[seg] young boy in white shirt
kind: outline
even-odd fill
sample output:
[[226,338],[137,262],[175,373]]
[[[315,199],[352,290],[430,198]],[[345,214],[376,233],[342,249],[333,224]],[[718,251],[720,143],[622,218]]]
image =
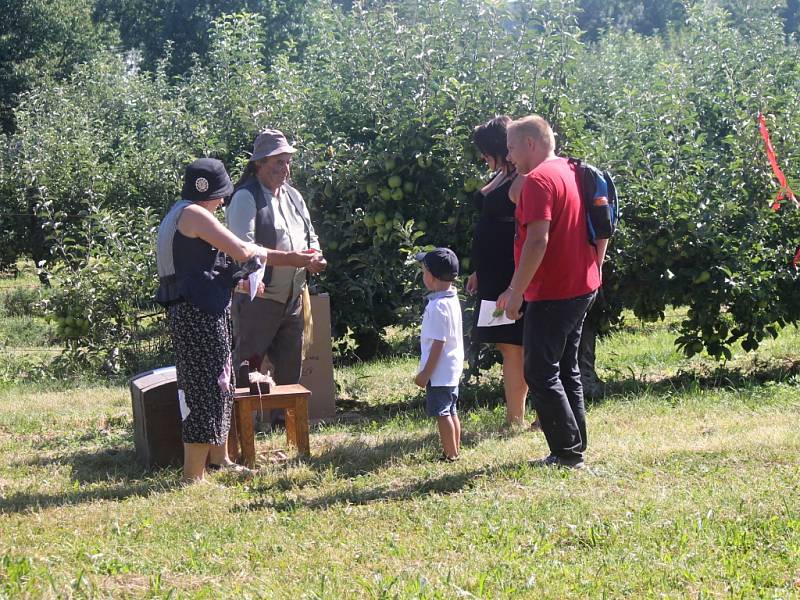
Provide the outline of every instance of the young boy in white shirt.
[[418,372],[414,380],[415,384],[426,389],[426,414],[436,418],[445,460],[454,461],[458,458],[460,449],[461,427],[457,412],[458,386],[463,369],[464,353],[463,346],[461,306],[453,282],[459,274],[459,263],[454,253],[449,248],[437,248],[429,252],[417,254],[415,258],[421,263],[423,270],[423,280],[426,287],[430,291],[421,326],[421,358]]

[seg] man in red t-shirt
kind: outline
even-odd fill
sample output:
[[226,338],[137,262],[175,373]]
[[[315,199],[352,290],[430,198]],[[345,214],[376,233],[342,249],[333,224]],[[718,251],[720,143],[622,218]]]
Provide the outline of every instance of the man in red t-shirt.
[[515,240],[515,272],[509,287],[497,300],[498,307],[504,309],[509,318],[518,319],[523,299],[527,301],[523,336],[525,378],[533,394],[534,403],[551,454],[536,464],[582,468],[587,439],[583,393],[578,365],[578,351],[583,321],[601,283],[601,267],[605,252],[605,241],[599,242],[597,248],[589,243],[585,215],[575,171],[567,159],[556,156],[553,130],[544,118],[534,115],[509,123],[507,137],[508,157],[520,173],[527,173],[516,210],[517,232]]

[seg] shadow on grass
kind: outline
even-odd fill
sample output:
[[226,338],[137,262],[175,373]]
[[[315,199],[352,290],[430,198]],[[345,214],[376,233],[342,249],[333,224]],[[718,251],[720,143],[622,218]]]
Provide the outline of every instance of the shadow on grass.
[[[351,478],[372,473],[399,461],[405,457],[418,455],[419,461],[427,463],[438,458],[441,448],[438,433],[431,432],[420,435],[416,432],[410,435],[391,437],[378,444],[364,443],[357,439],[343,443],[337,443],[311,459],[306,459],[308,467],[319,473],[334,471],[338,477]],[[464,431],[462,435],[462,447],[474,447],[483,436],[483,431]],[[290,478],[284,478],[271,486],[285,489],[304,485]]]
[[180,483],[176,480],[145,479],[136,481],[128,481],[110,486],[94,487],[87,489],[72,490],[53,494],[19,492],[6,497],[0,498],[0,514],[8,514],[29,512],[56,506],[66,506],[101,500],[122,500],[136,496],[143,497],[155,493],[159,493],[179,487]]
[[362,442],[358,439],[334,445],[325,450],[322,454],[311,459],[309,465],[314,471],[323,472],[334,469],[338,476],[349,478],[367,474],[378,470],[406,456],[420,454],[424,449],[433,448],[439,443],[437,434],[432,432],[422,435],[392,437],[376,445]]
[[[96,432],[85,433],[68,442],[85,444],[106,443],[105,447],[89,450],[83,449],[71,452],[58,451],[56,455],[19,461],[16,465],[43,466],[55,464],[69,467],[73,488],[53,493],[19,492],[0,497],[0,514],[33,511],[48,507],[69,505],[100,500],[121,500],[134,496],[144,496],[169,490],[180,485],[176,477],[147,471],[137,463],[128,430],[108,440]],[[303,483],[286,476],[264,488],[255,488],[258,498],[234,509],[241,511],[270,507],[280,510],[292,510],[297,506],[322,507],[344,503],[362,504],[383,499],[400,499],[435,493],[452,493],[462,489],[474,478],[512,467],[506,464],[487,470],[460,471],[455,464],[450,473],[437,477],[430,477],[397,487],[389,483],[362,490],[356,481],[348,481],[344,490],[306,501],[290,499],[286,493],[299,487],[317,485],[314,481]],[[772,359],[734,368],[723,366],[705,371],[683,371],[673,376],[654,380],[636,377],[612,379],[607,384],[605,401],[613,401],[622,397],[647,392],[669,398],[675,394],[693,390],[722,388],[737,389],[796,379],[800,373],[800,359]],[[341,480],[355,480],[358,476],[377,471],[405,457],[419,455],[421,461],[428,461],[438,453],[439,443],[437,433],[397,435],[378,445],[372,445],[355,438],[333,445],[308,463],[311,470],[320,475],[333,470]],[[390,417],[414,414],[422,418],[424,398],[419,393],[405,400],[385,405],[374,405],[349,401],[339,407],[361,414],[367,423],[381,423]],[[504,402],[500,378],[483,378],[476,383],[462,387],[461,406],[464,412],[477,408],[500,406]],[[475,445],[488,431],[464,431],[464,446]],[[41,442],[41,450],[52,442]]]
[[[359,421],[366,424],[385,422],[389,418],[412,413],[424,414],[425,406],[425,397],[424,392],[420,391],[413,395],[395,402],[375,404],[348,398],[344,399],[339,398],[336,402],[337,410],[354,413],[359,417]],[[459,396],[458,407],[460,411],[467,411],[477,408],[492,408],[505,404],[502,382],[500,378],[483,377],[477,381],[473,381],[459,386]]]
[[71,467],[72,479],[82,483],[92,483],[117,480],[137,481],[147,477],[148,471],[138,463],[134,449],[129,446],[116,446],[95,451],[87,450],[80,450],[68,455],[57,457],[49,461]]
[[[405,456],[419,454],[426,449],[431,449],[431,455],[420,460],[427,460],[435,457],[441,451],[438,433],[432,432],[427,434],[408,436],[397,435],[375,446],[356,439],[329,447],[320,455],[311,459],[310,467],[315,471],[322,472],[334,469],[341,477],[353,477],[376,471]],[[339,404],[338,408],[357,413],[361,418],[360,423],[368,426],[374,423],[383,424],[388,417],[407,415],[435,422],[432,418],[425,416],[424,395],[421,391],[407,400],[380,405],[374,405],[351,400]],[[461,387],[458,405],[463,423],[463,414],[474,409],[504,405],[502,381],[485,378],[472,385]],[[468,447],[476,445],[486,432],[482,430],[475,431],[467,429],[462,431],[462,445]],[[286,481],[289,487],[298,486],[296,481]]]
[[8,496],[0,497],[0,514],[24,512],[55,506],[69,505],[100,500],[121,500],[134,496],[146,496],[152,493],[167,491],[180,485],[176,477],[164,477],[164,471],[147,471],[137,461],[133,448],[128,445],[119,445],[94,451],[88,450],[81,450],[52,457],[39,457],[15,463],[19,466],[45,466],[54,464],[67,466],[71,468],[70,478],[75,486],[58,493],[17,492]]
[[350,413],[358,418],[351,422],[369,425],[375,423],[381,423],[397,416],[412,413],[422,413],[424,409],[424,397],[412,396],[407,399],[391,402],[376,404],[348,398],[336,400],[336,412]]
[[[18,466],[46,467],[54,464],[70,467],[70,479],[82,483],[93,483],[112,480],[123,479],[134,481],[144,478],[148,472],[137,460],[133,444],[133,432],[130,426],[111,431],[95,429],[70,436],[66,435],[58,439],[55,443],[51,440],[39,442],[32,442],[32,449],[40,454],[12,463]],[[71,450],[77,446],[78,450]]]
[[[339,504],[362,504],[384,500],[402,500],[417,496],[455,493],[467,487],[475,478],[503,472],[516,476],[521,465],[518,461],[469,471],[459,470],[459,463],[438,462],[441,449],[438,434],[431,432],[426,434],[411,434],[405,437],[393,437],[375,445],[355,440],[334,445],[315,457],[303,460],[303,464],[315,474],[310,477],[287,475],[273,479],[256,480],[250,487],[250,494],[257,496],[254,500],[235,506],[233,512],[243,512],[268,508],[280,511],[289,511],[302,507],[317,509]],[[425,472],[411,483],[400,485],[390,482],[368,489],[361,489],[361,477],[405,459],[405,463],[423,467]],[[297,500],[296,491],[320,486],[320,479],[331,474],[348,488],[318,498]],[[462,433],[462,448],[477,447],[485,439],[498,435],[498,431],[491,426]],[[451,472],[438,478],[428,472],[439,465]],[[529,431],[521,430],[504,436],[527,435]]]
[[290,512],[300,508],[323,509],[338,505],[362,505],[387,500],[396,501],[422,497],[435,494],[447,495],[456,493],[468,488],[475,479],[501,474],[505,472],[510,474],[517,473],[520,467],[520,463],[508,463],[482,468],[459,471],[457,464],[450,465],[453,471],[437,477],[426,476],[403,485],[396,485],[390,482],[365,489],[358,488],[356,483],[347,489],[309,499],[299,499],[288,494],[283,490],[276,491],[272,486],[263,489],[255,488],[258,497],[248,502],[234,506],[232,512],[245,512],[268,509],[284,512]]
[[743,389],[771,382],[783,382],[797,377],[800,372],[800,360],[788,359],[773,359],[768,362],[755,362],[748,367],[734,367],[722,366],[704,371],[681,371],[672,376],[659,379],[645,379],[634,374],[630,377],[606,381],[605,397],[595,401],[608,401],[620,397],[648,392],[667,396],[676,393],[698,390],[721,389]]

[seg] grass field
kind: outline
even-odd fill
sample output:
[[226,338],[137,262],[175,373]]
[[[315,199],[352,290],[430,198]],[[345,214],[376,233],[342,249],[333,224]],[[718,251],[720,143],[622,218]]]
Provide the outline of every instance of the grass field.
[[[792,327],[751,355],[739,353],[724,367],[703,359],[684,360],[672,349],[674,314],[664,323],[629,328],[600,343],[598,362],[610,388],[606,399],[589,407],[589,469],[582,472],[541,469],[527,463],[547,453],[541,433],[505,431],[496,372],[464,392],[464,451],[458,464],[440,463],[434,423],[422,415],[421,397],[410,382],[416,360],[406,356],[337,370],[340,407],[353,416],[312,431],[312,458],[275,465],[264,459],[271,450],[285,445],[280,435],[261,435],[257,440],[262,462],[258,475],[249,481],[219,475],[209,484],[181,487],[177,469],[145,472],[135,463],[129,393],[125,387],[51,382],[0,387],[0,597],[304,598],[800,598],[800,375],[800,333]],[[32,341],[18,331],[38,332],[39,323],[26,327],[7,317],[0,326],[5,348]]]

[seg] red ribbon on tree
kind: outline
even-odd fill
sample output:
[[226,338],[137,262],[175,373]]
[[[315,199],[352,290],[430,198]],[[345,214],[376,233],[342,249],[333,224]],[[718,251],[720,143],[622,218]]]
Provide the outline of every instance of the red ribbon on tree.
[[758,116],[760,133],[765,143],[767,155],[775,175],[781,187],[771,208],[776,211],[780,209],[782,200],[789,199],[797,203],[795,195],[789,186],[785,176],[778,164],[775,152],[771,142],[766,124],[764,115],[760,112]]
[[[783,200],[790,200],[797,204],[799,204],[783,173],[777,161],[776,155],[770,139],[764,115],[759,112],[758,119],[760,132],[765,144],[767,155],[774,173],[781,187],[772,206],[772,211],[777,211],[781,208]],[[800,248],[799,246],[793,260],[793,264],[796,268],[800,263]]]

